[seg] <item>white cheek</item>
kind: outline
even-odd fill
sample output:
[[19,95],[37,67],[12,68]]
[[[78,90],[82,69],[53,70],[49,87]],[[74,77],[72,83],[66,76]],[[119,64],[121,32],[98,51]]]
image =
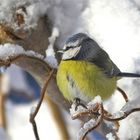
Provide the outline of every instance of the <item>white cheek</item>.
[[78,53],[80,51],[80,47],[75,47],[77,48],[73,48],[68,50],[63,54],[62,58],[63,60],[70,59],[73,57],[75,57]]

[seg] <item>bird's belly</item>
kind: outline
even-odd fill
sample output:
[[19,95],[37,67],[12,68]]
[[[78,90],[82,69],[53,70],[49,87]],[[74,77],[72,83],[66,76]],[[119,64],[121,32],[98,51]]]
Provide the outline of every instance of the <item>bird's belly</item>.
[[68,100],[72,100],[75,98],[79,98],[87,102],[88,102],[94,98],[95,96],[100,95],[102,99],[104,99],[108,98],[112,94],[116,87],[116,78],[110,78],[105,75],[101,70],[101,69],[97,67],[93,64],[83,61],[75,61],[72,60],[68,61],[62,61],[60,64],[59,69],[57,75],[57,83],[60,90],[66,99],[67,98]]

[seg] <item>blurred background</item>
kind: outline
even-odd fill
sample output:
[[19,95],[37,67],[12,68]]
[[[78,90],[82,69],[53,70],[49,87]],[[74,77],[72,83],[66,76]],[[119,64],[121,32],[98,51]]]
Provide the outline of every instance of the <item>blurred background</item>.
[[[65,41],[68,37],[76,33],[81,32],[86,33],[98,42],[98,43],[109,55],[115,64],[119,67],[121,71],[140,73],[140,0],[70,0],[0,0],[0,140],[17,140],[28,139],[33,140],[35,139],[29,119],[31,108],[36,105],[40,96],[40,92],[46,79],[48,73],[51,67],[55,66],[56,71],[60,61],[60,56],[55,56],[54,52],[62,48]],[[41,140],[49,139],[54,140],[76,140],[76,136],[79,129],[82,124],[79,120],[72,120],[67,109],[68,104],[64,102],[57,88],[54,76],[43,103],[37,115],[36,120],[40,137]],[[120,127],[118,131],[118,135],[121,140],[135,140],[140,139],[140,122],[139,113],[135,113],[120,122]],[[132,79],[124,78],[118,81],[118,86],[125,90],[130,100],[138,103],[140,98],[139,90],[140,92],[140,79]],[[27,58],[20,58],[19,61],[7,67],[2,66],[1,61],[19,53],[17,50],[20,45],[22,52],[36,55],[45,62],[30,60]],[[104,102],[105,108],[113,113],[121,109],[121,108],[125,103],[121,95],[115,91],[110,99]],[[89,134],[88,139],[95,140],[100,140],[113,139],[110,135],[107,139],[105,135],[109,132],[106,126],[97,129]],[[10,46],[10,44],[15,44],[15,46]]]

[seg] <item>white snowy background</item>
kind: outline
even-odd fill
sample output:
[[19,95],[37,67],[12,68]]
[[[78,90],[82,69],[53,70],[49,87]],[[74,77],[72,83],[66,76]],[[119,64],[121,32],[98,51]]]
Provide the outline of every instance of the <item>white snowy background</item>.
[[[111,58],[120,69],[121,71],[130,72],[140,72],[140,8],[140,0],[76,0],[0,0],[0,20],[5,20],[12,23],[12,16],[11,14],[12,8],[26,3],[27,12],[26,19],[26,24],[25,28],[35,27],[37,19],[42,15],[47,13],[49,17],[52,21],[54,25],[59,31],[59,36],[57,42],[57,46],[62,47],[66,39],[73,34],[79,32],[83,32],[87,33],[98,42],[103,49],[106,50]],[[29,139],[34,139],[31,131],[31,126],[27,123],[28,119],[29,109],[32,105],[26,106],[19,106],[17,107],[9,103],[8,102],[7,106],[9,117],[9,133],[13,140],[25,139],[25,134],[27,134]],[[121,140],[126,140],[131,139],[136,140],[140,133],[140,113],[135,113],[124,120],[120,122],[120,128],[118,134]],[[41,139],[48,139],[59,140],[59,135],[56,129],[51,120],[51,117],[47,118],[50,115],[44,114],[44,110],[49,109],[43,104],[42,110],[39,114],[38,120],[40,127],[40,131]],[[131,100],[140,99],[139,89],[140,79],[135,79],[125,78],[118,81],[118,85],[125,90]],[[106,102],[106,106],[110,112],[115,112],[121,108],[124,104],[123,99],[120,94],[116,92],[109,101]],[[43,127],[41,127],[41,120],[45,120],[46,119],[45,126],[43,121]],[[13,27],[17,28],[16,25],[13,24]],[[46,127],[49,126],[49,129]],[[50,127],[54,127],[51,129]],[[50,132],[52,129],[52,133]]]

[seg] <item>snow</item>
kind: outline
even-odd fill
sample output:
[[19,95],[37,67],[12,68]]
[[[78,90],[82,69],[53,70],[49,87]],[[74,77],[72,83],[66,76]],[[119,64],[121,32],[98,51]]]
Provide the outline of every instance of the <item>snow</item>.
[[[11,1],[7,0],[1,0],[0,3],[0,23],[5,23],[10,25],[11,27],[11,24],[13,28],[17,30],[18,28],[19,30],[19,27],[13,18],[13,16],[14,18],[16,13],[21,13],[24,17],[25,24],[24,25],[22,28],[26,29],[33,28],[37,25],[37,21],[39,18],[41,16],[46,13],[46,11],[48,7],[48,5],[45,0],[44,1],[42,0],[9,0]],[[26,12],[22,11],[20,7],[24,7],[26,8]]]
[[115,138],[112,133],[110,133],[106,135],[106,138],[109,140],[115,140]]
[[140,6],[140,1],[138,0],[134,0],[135,5],[139,8]]
[[59,28],[60,33],[59,40],[57,42],[59,47],[62,48],[67,38],[75,33],[83,31],[83,29],[81,17],[81,12],[84,10],[88,3],[88,1],[82,0],[50,0],[46,0],[46,3],[49,4],[49,8],[47,9],[47,13],[49,17],[53,23],[54,26]]
[[31,51],[33,50],[29,50],[24,53],[28,56],[30,56],[35,57],[43,60],[44,58],[45,57],[37,52]]
[[81,140],[79,139],[84,136],[85,131],[84,128],[81,128],[77,136],[77,140]]
[[23,54],[24,53],[24,49],[20,46],[15,44],[5,43],[7,44],[0,45],[0,59],[6,59],[10,56],[8,55],[12,56],[19,55],[19,54]]
[[82,140],[84,135],[90,130],[92,130],[97,124],[96,120],[97,121],[98,120],[92,119],[91,119],[85,123],[81,129],[80,127],[80,129],[77,136],[77,140]]
[[48,63],[51,67],[56,68],[58,67],[58,63],[55,57],[55,54],[54,47],[56,39],[59,37],[59,32],[58,28],[54,27],[52,33],[52,35],[48,38],[49,40],[49,45],[46,51],[46,56],[44,60]]
[[40,54],[31,50],[29,50],[25,51],[23,47],[16,44],[4,43],[6,44],[0,45],[0,59],[6,61],[4,60],[8,60],[11,56],[12,57],[20,55],[25,55],[41,59],[43,60],[44,59],[43,55]]
[[130,139],[136,140],[139,139],[140,130],[140,126],[139,123],[140,125],[139,113],[133,113],[133,114],[124,120],[123,119],[120,123],[120,129],[119,127],[118,137],[119,135],[120,139],[124,140],[123,139],[129,140]]
[[88,106],[91,106],[97,103],[100,103],[101,105],[102,101],[101,96],[98,95],[97,97],[96,95],[92,101],[88,103]]
[[97,122],[93,119],[90,120],[86,123],[84,124],[83,128],[86,130],[88,130],[93,127],[96,123]]
[[[16,44],[12,44],[8,43],[1,45],[0,46],[0,59],[6,61],[4,60],[8,60],[11,56],[12,57],[20,55],[25,55],[37,58],[47,62],[51,67],[56,68],[58,66],[56,58],[55,59],[54,44],[56,39],[59,35],[59,32],[57,28],[54,28],[52,35],[49,39],[50,43],[50,45],[49,45],[47,50],[46,51],[46,55],[45,59],[44,56],[38,53],[31,50],[29,50],[25,51],[23,47]],[[1,71],[3,70],[2,68]]]

